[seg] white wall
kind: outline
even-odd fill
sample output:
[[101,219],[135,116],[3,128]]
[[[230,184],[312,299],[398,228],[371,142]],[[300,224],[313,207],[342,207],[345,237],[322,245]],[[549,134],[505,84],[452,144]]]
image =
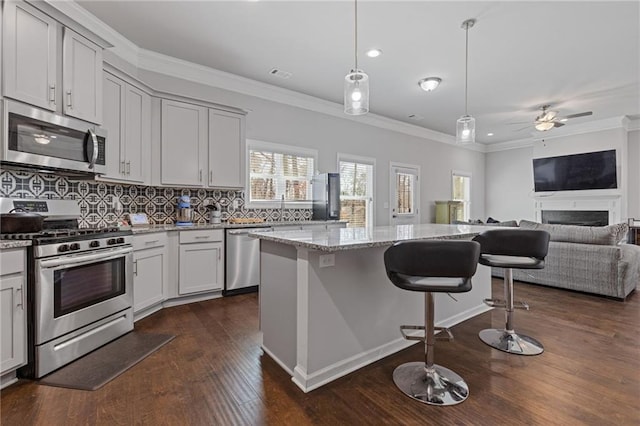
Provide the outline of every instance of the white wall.
[[640,131],[627,132],[623,127],[572,135],[536,140],[531,147],[486,153],[486,207],[487,215],[499,219],[524,219],[535,220],[532,163],[533,158],[547,157],[613,149],[617,151],[618,190],[566,191],[549,194],[550,198],[560,198],[572,195],[621,195],[621,216],[623,220],[627,217],[635,215],[640,217],[640,173],[637,169],[640,162]]
[[628,216],[633,218],[640,219],[640,130],[636,130],[628,133],[628,149],[627,153],[628,157],[627,165],[628,173]]
[[336,117],[254,97],[171,77],[154,72],[140,71],[139,78],[155,90],[194,98],[229,106],[250,110],[247,119],[246,138],[315,149],[319,152],[318,171],[323,172],[336,171],[337,152],[376,158],[375,225],[386,225],[389,221],[389,210],[384,208],[384,203],[389,201],[389,162],[398,162],[419,165],[421,169],[421,223],[433,222],[435,218],[435,200],[451,199],[451,170],[462,170],[472,172],[472,206],[471,217],[484,217],[484,195],[485,175],[484,154],[429,140]]
[[486,154],[486,188],[485,186],[487,216],[499,220],[519,220],[523,219],[534,220],[533,178],[532,169],[532,146],[523,148],[494,152]]

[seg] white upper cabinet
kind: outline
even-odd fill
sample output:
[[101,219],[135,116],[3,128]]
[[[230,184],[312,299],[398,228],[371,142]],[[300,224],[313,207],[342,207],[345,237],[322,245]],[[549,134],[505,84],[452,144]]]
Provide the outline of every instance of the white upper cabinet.
[[8,1],[4,4],[3,44],[4,58],[3,87],[5,96],[20,100],[33,105],[50,110],[55,111],[59,98],[57,83],[57,62],[58,54],[57,31],[58,25],[56,21],[28,4]]
[[106,72],[103,75],[103,119],[103,127],[107,129],[108,139],[106,158],[107,162],[107,173],[101,178],[144,183],[148,183],[150,178],[151,103],[149,95],[132,85]]
[[199,106],[182,102],[163,99],[161,103],[161,183],[164,185],[205,186],[205,181],[207,153],[207,109]]
[[209,176],[208,185],[216,187],[244,187],[244,165],[245,127],[245,115],[211,109],[209,109]]
[[102,48],[82,36],[67,28],[64,28],[63,49],[63,65],[64,113],[77,118],[96,123],[101,123],[102,119]]
[[[94,123],[102,124],[102,48],[82,36],[63,26],[46,14],[24,2],[9,0],[4,2],[3,17],[3,95],[42,108],[62,113]],[[58,61],[62,61],[61,68]]]

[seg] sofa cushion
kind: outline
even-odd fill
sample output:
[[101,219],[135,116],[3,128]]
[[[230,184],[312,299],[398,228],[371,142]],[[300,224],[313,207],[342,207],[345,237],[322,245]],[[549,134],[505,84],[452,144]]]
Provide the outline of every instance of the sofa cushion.
[[527,229],[544,230],[550,233],[551,241],[603,245],[617,245],[625,238],[628,231],[628,224],[624,223],[616,224],[600,227],[595,227],[572,225],[548,224],[543,224],[526,220],[520,220],[520,228]]

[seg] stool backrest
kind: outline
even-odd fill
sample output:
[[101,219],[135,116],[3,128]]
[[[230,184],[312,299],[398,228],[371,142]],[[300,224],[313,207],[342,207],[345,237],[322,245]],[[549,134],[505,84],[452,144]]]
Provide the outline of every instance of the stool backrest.
[[396,243],[384,252],[384,259],[387,275],[391,273],[398,273],[411,276],[426,277],[470,278],[475,274],[480,253],[480,244],[472,241],[452,240],[423,240],[419,241],[406,241]]
[[512,256],[530,257],[542,260],[547,256],[550,235],[547,231],[537,230],[531,230],[509,229],[497,230],[487,230],[476,236],[473,240],[480,243],[481,247],[481,253],[486,254]]

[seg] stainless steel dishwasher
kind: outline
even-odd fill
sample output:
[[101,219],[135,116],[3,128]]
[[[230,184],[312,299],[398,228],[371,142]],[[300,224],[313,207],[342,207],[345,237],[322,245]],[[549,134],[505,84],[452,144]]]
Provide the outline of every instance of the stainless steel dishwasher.
[[272,228],[245,228],[241,229],[226,229],[226,267],[225,286],[223,292],[224,296],[239,294],[257,291],[260,284],[260,240],[248,236],[249,232],[270,231]]

